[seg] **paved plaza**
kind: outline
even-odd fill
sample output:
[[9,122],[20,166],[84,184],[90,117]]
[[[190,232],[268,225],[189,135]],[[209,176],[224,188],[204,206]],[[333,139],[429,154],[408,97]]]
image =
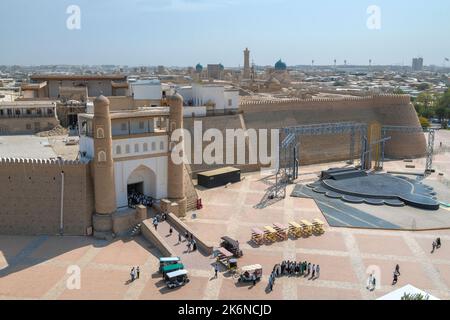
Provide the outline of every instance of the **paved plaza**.
[[[179,254],[190,273],[191,282],[184,287],[169,291],[157,273],[159,252],[141,236],[130,239],[117,239],[111,242],[102,241],[87,237],[11,236],[0,236],[0,299],[255,299],[375,299],[409,283],[441,299],[450,299],[450,230],[417,231],[373,230],[361,228],[334,228],[326,225],[324,235],[285,241],[268,245],[256,246],[249,241],[252,227],[262,227],[276,222],[285,223],[294,220],[318,218],[326,221],[313,199],[288,197],[263,209],[254,208],[264,196],[268,186],[259,173],[244,174],[241,183],[209,190],[198,190],[205,208],[186,218],[185,222],[201,236],[210,245],[219,246],[221,236],[227,235],[239,240],[244,256],[237,261],[240,266],[258,263],[263,266],[264,274],[262,281],[255,286],[239,284],[225,272],[221,272],[216,280],[213,276],[213,259],[198,252],[188,254],[184,243],[178,244],[177,231],[169,237],[167,224],[163,223],[159,226],[159,231]],[[273,292],[267,292],[268,277],[274,265],[284,260],[308,261],[321,266],[320,278],[315,280],[299,277],[284,277],[276,280]],[[435,188],[447,193],[445,184],[450,173],[448,152],[436,156],[437,173],[428,178]],[[66,271],[72,264],[81,268],[81,289],[70,291],[66,284],[70,276]],[[301,167],[301,182],[313,181],[319,172],[338,163]],[[377,271],[380,287],[371,292],[365,289],[369,271]],[[141,278],[129,284],[129,273],[132,266],[140,266]],[[404,161],[396,161],[385,164],[387,170],[406,170]],[[391,285],[393,272],[396,264],[400,265],[401,276],[396,286]],[[432,254],[432,241],[440,236],[443,246]],[[414,160],[418,170],[423,167],[424,159]],[[293,185],[286,190],[288,195],[294,189]],[[445,173],[443,177],[438,175],[439,171]]]

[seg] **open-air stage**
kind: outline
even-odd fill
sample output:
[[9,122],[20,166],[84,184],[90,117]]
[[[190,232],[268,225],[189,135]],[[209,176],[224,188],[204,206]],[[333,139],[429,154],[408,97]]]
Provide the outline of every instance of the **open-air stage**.
[[[450,211],[440,206],[440,195],[430,186],[415,179],[405,176],[386,174],[368,173],[352,168],[345,168],[341,169],[332,169],[322,172],[321,179],[313,183],[296,185],[291,196],[310,198],[314,199],[329,224],[336,227],[345,227],[406,230],[418,230],[450,228]],[[442,195],[445,199],[448,195]]]

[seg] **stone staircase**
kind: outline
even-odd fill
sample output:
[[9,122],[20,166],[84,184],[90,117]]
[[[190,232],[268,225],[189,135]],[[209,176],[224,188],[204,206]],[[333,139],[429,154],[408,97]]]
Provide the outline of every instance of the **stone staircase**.
[[184,177],[185,191],[187,202],[186,207],[187,205],[187,211],[192,211],[197,210],[197,205],[198,195],[194,185],[192,181],[190,170],[190,167],[187,163],[184,167]]
[[143,226],[139,223],[130,230],[129,235],[131,237],[135,237],[141,234],[141,228]]

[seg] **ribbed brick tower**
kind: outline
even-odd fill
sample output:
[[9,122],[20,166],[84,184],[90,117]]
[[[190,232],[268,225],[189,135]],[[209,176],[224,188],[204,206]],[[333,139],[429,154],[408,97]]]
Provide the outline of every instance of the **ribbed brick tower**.
[[93,169],[94,179],[95,201],[95,213],[93,220],[94,232],[99,233],[112,232],[112,219],[111,215],[116,211],[116,198],[115,191],[114,164],[112,154],[112,144],[111,121],[109,110],[110,101],[104,96],[99,96],[94,102],[93,134],[94,142],[94,150]]
[[[178,212],[174,212],[177,216],[182,217],[186,215],[186,201],[184,179],[184,164],[175,164],[172,160],[171,154],[169,154],[168,165],[168,197],[170,201],[178,204]],[[168,97],[168,103],[170,107],[169,124],[169,142],[173,131],[177,129],[183,129],[183,99],[181,95],[175,93],[175,95]],[[171,153],[173,146],[179,143],[178,141],[170,143],[169,153]]]

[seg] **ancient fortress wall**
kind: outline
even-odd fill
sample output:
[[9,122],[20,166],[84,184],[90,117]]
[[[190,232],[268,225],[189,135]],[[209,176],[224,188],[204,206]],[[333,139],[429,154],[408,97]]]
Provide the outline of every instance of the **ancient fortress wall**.
[[[279,128],[300,125],[339,122],[354,121],[368,124],[374,121],[378,122],[382,125],[388,125],[411,126],[420,128],[420,124],[414,108],[408,95],[380,95],[369,97],[357,97],[338,100],[332,99],[316,99],[281,101],[270,101],[262,103],[246,103],[241,106],[247,127],[252,128],[264,128],[268,125],[273,128]],[[316,163],[349,159],[349,146],[350,140],[349,135],[340,135],[328,136],[307,136],[301,139],[301,154],[300,159],[303,164]],[[404,158],[425,156],[426,151],[426,144],[424,134],[420,133],[412,134],[404,134],[396,132],[387,132],[393,139],[386,144],[386,157],[395,158]],[[356,139],[355,152],[359,153],[360,147],[358,135]]]
[[45,160],[17,159],[2,159],[0,161],[0,234],[24,234],[29,235],[50,234],[58,234],[60,226],[61,198],[62,179],[61,172],[64,172],[64,199],[63,203],[64,219],[64,235],[86,235],[88,227],[92,226],[91,217],[94,210],[93,201],[93,189],[89,164],[73,161]]
[[[193,121],[201,119],[204,131],[211,128],[216,128],[223,132],[227,129],[251,128],[260,129],[274,129],[300,125],[343,122],[359,122],[368,124],[375,121],[385,125],[392,125],[411,126],[420,128],[420,124],[413,106],[410,102],[410,97],[406,95],[381,95],[369,97],[356,97],[341,99],[300,99],[256,101],[249,101],[241,103],[240,108],[241,115],[209,117],[185,119],[185,129],[193,131]],[[300,160],[302,164],[307,164],[346,160],[350,158],[350,135],[325,135],[323,136],[304,136],[301,140]],[[392,136],[392,140],[386,144],[386,156],[393,158],[407,158],[424,156],[426,152],[426,144],[424,134],[420,133],[412,134],[403,134],[389,131],[388,135]],[[355,157],[357,158],[360,151],[360,137],[358,133],[355,138]],[[192,172],[212,168],[204,165],[192,165]]]

